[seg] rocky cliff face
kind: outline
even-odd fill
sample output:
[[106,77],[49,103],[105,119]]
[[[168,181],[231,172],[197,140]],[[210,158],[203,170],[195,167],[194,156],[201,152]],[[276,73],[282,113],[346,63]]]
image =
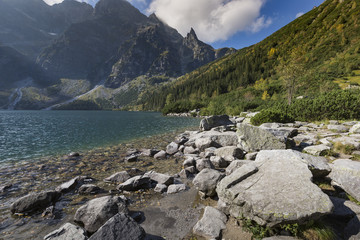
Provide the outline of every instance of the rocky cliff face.
[[43,68],[59,77],[75,79],[88,79],[95,83],[104,80],[107,87],[116,88],[121,86],[140,76],[150,77],[157,76],[178,77],[221,56],[212,47],[200,41],[197,37],[193,28],[185,39],[175,30],[160,21],[154,14],[148,17],[142,14],[128,2],[124,0],[100,0],[94,10],[94,18],[71,26],[56,42],[42,52],[37,61]]
[[78,2],[74,0],[65,0],[63,3],[49,6],[41,0],[0,0],[0,40],[3,44],[14,48],[27,56],[31,59],[35,59],[42,49],[47,46],[62,33],[72,24],[83,21],[92,17],[93,8],[87,4]]

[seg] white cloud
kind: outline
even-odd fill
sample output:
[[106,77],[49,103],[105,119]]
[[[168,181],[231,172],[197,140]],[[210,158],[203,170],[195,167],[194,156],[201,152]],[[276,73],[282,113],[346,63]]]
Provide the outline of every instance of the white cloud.
[[263,28],[268,26],[272,23],[271,19],[267,19],[263,16],[260,16],[260,11],[266,0],[153,0],[148,9],[148,13],[154,13],[167,24],[176,29],[184,36],[188,33],[192,26],[201,40],[208,42],[214,42],[220,40],[226,40],[237,32],[242,31],[247,31],[256,32]]
[[304,16],[304,12],[300,12],[296,14],[296,18],[298,18],[302,16],[303,14]]
[[60,3],[64,0],[42,0],[49,5],[53,5],[59,3]]

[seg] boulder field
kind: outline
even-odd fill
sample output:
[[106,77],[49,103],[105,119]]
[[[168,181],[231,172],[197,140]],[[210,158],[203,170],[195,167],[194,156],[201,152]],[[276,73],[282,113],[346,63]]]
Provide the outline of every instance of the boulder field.
[[[138,214],[131,213],[128,208],[132,202],[121,194],[130,192],[151,190],[155,194],[162,194],[163,198],[174,196],[180,192],[197,190],[204,204],[204,210],[197,223],[187,227],[192,228],[191,236],[200,236],[206,239],[221,239],[229,219],[247,221],[260,228],[273,229],[267,239],[296,239],[290,236],[292,232],[284,230],[283,226],[303,226],[318,222],[341,222],[340,226],[333,229],[334,239],[360,239],[360,205],[360,162],[360,138],[358,122],[349,122],[341,124],[337,121],[331,121],[330,125],[299,122],[285,124],[277,123],[267,123],[258,127],[250,125],[247,118],[231,118],[224,115],[204,118],[200,123],[200,131],[187,131],[181,134],[163,150],[147,149],[129,152],[127,161],[143,156],[153,157],[156,162],[172,156],[183,163],[183,168],[178,174],[170,175],[153,171],[144,172],[135,169],[114,173],[103,180],[107,183],[113,184],[115,189],[105,196],[94,198],[78,208],[73,219],[76,225],[68,223],[47,235],[44,239],[70,239],[72,235],[79,239],[145,239],[150,236],[146,234]],[[12,214],[32,214],[52,206],[67,193],[76,191],[80,194],[95,194],[103,191],[93,184],[89,184],[92,180],[88,177],[78,177],[61,185],[53,191],[30,194],[16,200],[11,207]],[[217,204],[206,204],[206,198],[216,200]]]

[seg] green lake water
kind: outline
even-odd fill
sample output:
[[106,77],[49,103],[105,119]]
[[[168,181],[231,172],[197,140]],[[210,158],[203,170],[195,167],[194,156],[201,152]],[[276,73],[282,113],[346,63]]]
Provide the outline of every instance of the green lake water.
[[187,127],[199,125],[200,120],[195,118],[165,117],[159,113],[149,112],[96,111],[0,111],[0,163],[27,160],[33,160],[41,157],[61,154],[65,154],[76,151],[84,151],[99,147],[111,146],[134,139],[146,137],[177,130]]

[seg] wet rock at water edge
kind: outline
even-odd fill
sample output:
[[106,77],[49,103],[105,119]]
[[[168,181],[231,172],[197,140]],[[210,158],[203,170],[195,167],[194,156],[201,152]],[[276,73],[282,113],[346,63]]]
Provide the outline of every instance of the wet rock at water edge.
[[64,183],[57,187],[55,190],[62,193],[66,193],[71,191],[81,186],[82,184],[92,182],[93,180],[92,178],[85,176],[79,176],[72,179],[67,182]]
[[85,230],[78,226],[76,226],[70,223],[67,223],[63,225],[63,226],[56,230],[50,233],[44,237],[44,240],[86,240],[87,238],[85,235]]
[[143,176],[136,176],[134,177],[129,179],[125,182],[117,186],[117,189],[120,191],[136,191],[140,189],[147,189],[151,187],[151,182],[149,177]]
[[13,214],[18,213],[32,213],[41,210],[43,210],[49,206],[54,204],[60,197],[62,195],[58,192],[54,191],[46,191],[48,192],[32,193],[18,199],[11,205],[10,209]]
[[154,171],[150,171],[146,173],[145,173],[143,177],[149,177],[150,179],[158,184],[163,184],[167,186],[168,186],[174,183],[174,177],[164,174],[158,173]]
[[112,183],[122,183],[126,181],[131,178],[130,174],[126,171],[121,171],[123,172],[119,172],[112,175],[104,179],[105,182]]
[[156,154],[154,156],[155,159],[165,159],[166,157],[166,152],[163,150],[160,151]]
[[141,240],[145,238],[146,234],[143,228],[130,217],[126,214],[122,213],[118,213],[107,221],[98,231],[89,238],[89,240]]
[[84,226],[85,230],[89,232],[89,233],[93,233],[97,231],[106,221],[118,213],[128,213],[128,209],[125,201],[121,197],[115,196],[114,197],[110,196],[104,196],[106,197],[97,198],[90,201],[86,204],[77,210],[74,217],[74,221],[80,223]]
[[97,194],[103,192],[105,192],[105,190],[95,185],[91,184],[85,184],[81,186],[78,191],[79,194],[88,195],[86,194],[92,195]]

